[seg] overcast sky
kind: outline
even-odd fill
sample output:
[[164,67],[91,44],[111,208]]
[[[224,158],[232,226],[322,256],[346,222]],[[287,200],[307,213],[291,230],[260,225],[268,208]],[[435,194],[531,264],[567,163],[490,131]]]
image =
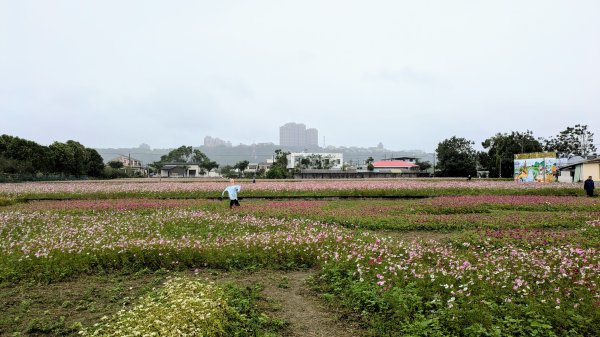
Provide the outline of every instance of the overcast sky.
[[238,143],[279,142],[279,127],[288,122],[302,123],[319,131],[319,145],[325,145],[371,147],[381,142],[390,150],[417,149],[430,152],[444,139],[456,135],[479,143],[498,132],[532,130],[536,137],[550,137],[574,124],[586,124],[600,142],[600,0],[476,1],[446,0],[332,1],[322,0],[214,1],[100,1],[0,0],[0,132],[45,144],[72,139],[92,148],[135,147],[144,142],[155,148],[202,145],[206,135]]

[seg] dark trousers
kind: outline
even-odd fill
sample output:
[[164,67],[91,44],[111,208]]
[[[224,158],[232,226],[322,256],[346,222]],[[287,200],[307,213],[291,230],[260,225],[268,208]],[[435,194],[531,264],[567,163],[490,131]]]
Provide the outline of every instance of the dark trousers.
[[232,199],[234,200],[230,200],[230,207],[231,209],[234,205],[239,206],[240,206],[240,205],[237,199]]
[[591,197],[592,197],[594,193],[594,189],[587,189],[586,191],[588,196]]

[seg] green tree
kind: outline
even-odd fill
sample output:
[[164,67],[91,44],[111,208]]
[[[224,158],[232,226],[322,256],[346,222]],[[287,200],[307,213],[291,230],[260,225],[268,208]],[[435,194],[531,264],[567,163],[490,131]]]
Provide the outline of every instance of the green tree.
[[49,146],[51,153],[52,162],[53,162],[52,168],[52,172],[57,173],[67,174],[71,174],[72,169],[75,165],[75,156],[73,148],[64,143],[55,142]]
[[48,147],[43,146],[31,141],[3,134],[0,138],[0,160],[4,163],[0,169],[0,172],[15,173],[25,173],[29,174],[40,173],[45,173],[49,172],[52,161],[50,155]]
[[234,169],[235,168],[230,165],[224,165],[220,170],[221,175],[228,178],[235,178],[237,175]]
[[197,149],[193,149],[192,146],[180,146],[180,147],[171,151],[167,154],[162,156],[160,160],[149,165],[157,172],[161,170],[164,165],[168,163],[187,164],[198,164],[201,169],[200,175],[206,172],[219,167],[219,165],[215,162],[210,160],[204,153]]
[[0,136],[0,172],[24,174],[36,174],[40,173],[44,174],[53,173],[80,176],[89,176],[98,177],[103,175],[104,164],[102,158],[96,150],[87,148],[78,142],[70,140],[65,143],[55,142],[48,147],[40,145],[32,141],[6,135]]
[[544,151],[540,142],[534,138],[532,132],[528,130],[525,132],[516,132],[514,131],[509,134],[498,133],[494,136],[482,142],[483,148],[487,150],[487,154],[481,153],[478,154],[479,162],[482,167],[490,172],[490,176],[505,177],[512,177],[514,173],[514,155],[520,153],[527,153]]
[[204,153],[198,149],[194,149],[192,152],[190,159],[186,161],[197,163],[205,162],[206,161],[210,159]]
[[432,164],[428,161],[420,162],[422,161],[417,160],[416,164],[419,166],[419,170],[422,171],[426,171],[432,167]]
[[367,170],[370,171],[374,171],[374,167],[373,162],[374,162],[374,158],[370,157],[368,157],[366,161],[365,161],[367,165]]
[[170,151],[168,154],[161,156],[160,162],[164,164],[165,163],[188,163],[194,153],[192,146],[181,146],[178,148]]
[[593,138],[594,134],[587,129],[587,125],[576,124],[575,126],[567,128],[556,136],[549,139],[541,139],[544,145],[544,150],[556,152],[559,157],[581,156],[584,157],[596,154],[596,148],[593,142]]
[[287,157],[291,152],[284,152],[280,149],[276,149],[274,157],[274,162],[270,169],[266,173],[266,178],[271,179],[284,179],[290,177],[291,173],[288,171],[287,166],[288,162]]
[[93,177],[101,177],[105,166],[103,160],[100,154],[94,149],[86,148],[87,155],[86,172],[87,175]]
[[77,176],[83,176],[87,174],[88,153],[83,145],[76,141],[68,140],[66,143],[67,146],[71,148],[73,155],[73,161],[72,165],[69,169],[68,173]]
[[124,164],[120,161],[109,161],[107,165],[114,169],[118,169],[123,168]]
[[451,177],[458,177],[476,174],[476,170],[477,156],[475,151],[472,146],[475,142],[454,136],[451,138],[443,141],[439,143],[436,152],[437,152],[438,164],[437,168],[442,176]]
[[234,165],[234,168],[238,169],[241,173],[242,175],[244,172],[247,168],[249,164],[249,161],[245,160],[241,161],[240,161]]
[[203,174],[219,167],[219,166],[215,161],[211,161],[204,153],[197,149],[193,150],[192,158],[191,158],[193,163],[198,163],[201,168],[201,172],[199,173]]

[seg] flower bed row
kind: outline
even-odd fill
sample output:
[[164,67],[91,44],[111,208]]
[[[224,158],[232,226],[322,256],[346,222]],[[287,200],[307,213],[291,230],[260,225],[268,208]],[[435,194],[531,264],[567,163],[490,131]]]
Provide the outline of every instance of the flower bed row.
[[[488,194],[511,195],[584,195],[580,184],[521,184],[510,181],[454,181],[431,179],[395,179],[393,180],[336,180],[300,181],[260,181],[256,183],[242,182],[242,197],[422,197],[444,195],[471,195]],[[181,182],[148,180],[150,181],[103,181],[14,183],[0,184],[0,196],[23,199],[121,198],[131,197],[148,198],[196,198],[217,197],[228,183],[224,182],[185,181]]]
[[[522,227],[553,228],[575,228],[582,225],[587,221],[594,220],[600,217],[600,204],[597,200],[575,197],[540,197],[542,201],[546,198],[549,202],[538,202],[538,199],[528,196],[512,196],[513,203],[493,203],[489,201],[495,198],[488,196],[464,196],[455,198],[439,197],[422,200],[348,200],[340,201],[324,200],[264,201],[245,202],[238,211],[239,213],[282,218],[307,218],[324,222],[335,223],[351,228],[407,230],[456,230],[460,229]],[[223,206],[217,203],[208,203],[201,206],[213,210],[225,210]]]
[[377,335],[391,331],[411,335],[492,335],[499,330],[505,335],[529,335],[590,336],[596,333],[595,327],[600,326],[600,253],[600,230],[595,220],[580,228],[580,240],[574,242],[566,236],[555,235],[550,241],[531,240],[546,234],[532,231],[516,239],[510,231],[500,232],[488,231],[456,238],[448,243],[436,241],[400,241],[312,220],[264,218],[240,214],[227,215],[187,207],[133,210],[96,210],[85,212],[10,210],[0,211],[0,229],[1,279],[15,281],[26,278],[36,278],[47,281],[83,272],[94,273],[100,270],[157,268],[180,269],[209,266],[223,268],[273,267],[288,268],[319,266],[322,272],[318,282],[321,289],[357,312]]

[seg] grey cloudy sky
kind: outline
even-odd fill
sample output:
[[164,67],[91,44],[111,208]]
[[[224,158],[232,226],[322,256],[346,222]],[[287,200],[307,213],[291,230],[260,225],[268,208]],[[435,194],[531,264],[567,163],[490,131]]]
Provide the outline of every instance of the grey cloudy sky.
[[234,1],[98,1],[0,0],[0,133],[21,137],[46,145],[56,141],[76,140],[88,147],[134,147],[144,142],[155,148],[201,145],[206,135],[237,143],[279,142],[279,126],[292,121],[319,129],[319,144],[341,146],[375,146],[381,141],[387,149],[418,149],[431,152],[441,140],[455,135],[480,142],[498,132],[533,130],[535,137],[549,137],[574,124],[587,124],[600,142],[600,0],[467,1],[463,0],[416,1],[280,0]]

